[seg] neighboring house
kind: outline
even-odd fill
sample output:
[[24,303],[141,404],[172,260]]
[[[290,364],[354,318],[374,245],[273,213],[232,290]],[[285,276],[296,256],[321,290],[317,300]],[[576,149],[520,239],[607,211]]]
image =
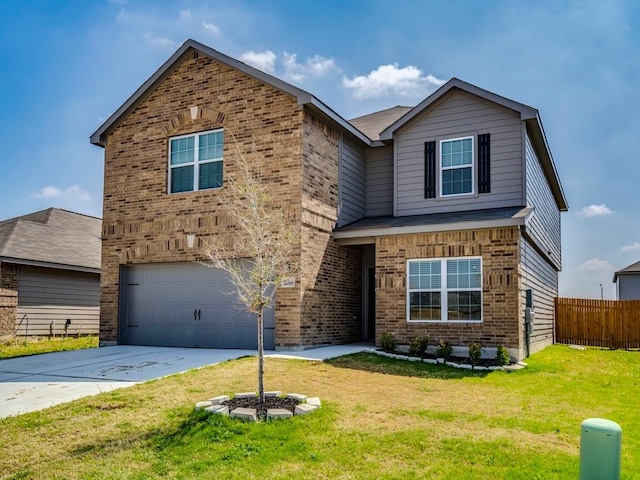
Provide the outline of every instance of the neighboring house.
[[[304,268],[292,287],[278,289],[275,310],[267,320],[266,348],[289,349],[376,339],[384,332],[394,333],[399,343],[407,343],[417,334],[448,340],[458,347],[479,341],[484,347],[507,346],[514,357],[520,358],[553,342],[554,301],[561,266],[560,215],[567,205],[537,111],[454,78],[414,108],[397,107],[348,121],[311,94],[190,39],[91,136],[91,142],[105,148],[105,170],[100,343],[256,348],[255,318],[240,309],[223,274],[192,262],[202,257],[200,247],[209,235],[225,235],[231,243],[236,232],[234,221],[221,211],[217,191],[236,174],[236,151],[231,134],[243,151],[253,150],[263,156],[262,173],[274,195],[274,207],[283,208],[300,236],[300,245],[292,253]],[[537,313],[528,347],[524,317],[526,290],[531,288]]]
[[44,210],[0,222],[0,335],[14,335],[45,336],[66,334],[73,335],[97,334],[99,330],[99,308],[101,229],[101,219],[55,208]]
[[640,299],[640,261],[615,272],[613,281],[616,285],[616,295],[618,300],[635,300]]

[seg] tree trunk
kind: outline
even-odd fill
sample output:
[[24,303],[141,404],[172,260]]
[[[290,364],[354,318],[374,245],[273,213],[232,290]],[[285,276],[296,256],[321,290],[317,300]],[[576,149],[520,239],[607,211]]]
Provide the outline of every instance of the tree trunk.
[[259,310],[257,314],[258,318],[258,388],[259,400],[261,403],[264,402],[264,353],[263,330],[264,332],[263,323],[263,314],[264,306],[260,306]]

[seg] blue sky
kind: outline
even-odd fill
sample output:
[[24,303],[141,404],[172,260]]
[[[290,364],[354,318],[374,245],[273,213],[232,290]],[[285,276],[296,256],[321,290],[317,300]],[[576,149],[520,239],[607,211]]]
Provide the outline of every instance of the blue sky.
[[347,119],[394,105],[416,105],[442,81],[455,77],[539,109],[570,208],[563,216],[563,271],[560,277],[560,295],[598,298],[603,283],[605,298],[615,298],[612,272],[640,260],[640,212],[639,205],[640,163],[634,151],[640,140],[640,4],[632,0],[584,1],[395,1],[152,1],[143,0],[0,2],[0,141],[3,153],[0,180],[0,220],[54,206],[101,217],[103,150],[90,144],[88,138],[187,38],[193,38],[224,53],[251,63],[316,95]]

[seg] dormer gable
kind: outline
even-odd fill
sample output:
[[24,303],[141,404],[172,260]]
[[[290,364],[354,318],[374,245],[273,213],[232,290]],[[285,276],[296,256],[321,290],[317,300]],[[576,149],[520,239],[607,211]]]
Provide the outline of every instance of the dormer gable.
[[567,202],[559,178],[546,138],[539,114],[536,109],[485,90],[456,78],[452,78],[432,94],[399,118],[382,131],[379,136],[380,141],[388,143],[394,141],[397,134],[406,128],[453,93],[457,91],[474,97],[481,101],[512,111],[525,124],[527,132],[535,149],[554,196],[558,208],[562,211],[568,211]]

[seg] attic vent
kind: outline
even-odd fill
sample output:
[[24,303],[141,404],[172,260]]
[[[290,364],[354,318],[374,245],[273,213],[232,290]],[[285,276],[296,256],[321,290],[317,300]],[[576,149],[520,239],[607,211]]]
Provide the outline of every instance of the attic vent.
[[193,59],[198,59],[199,57],[199,53],[198,51],[194,51],[193,54]]

